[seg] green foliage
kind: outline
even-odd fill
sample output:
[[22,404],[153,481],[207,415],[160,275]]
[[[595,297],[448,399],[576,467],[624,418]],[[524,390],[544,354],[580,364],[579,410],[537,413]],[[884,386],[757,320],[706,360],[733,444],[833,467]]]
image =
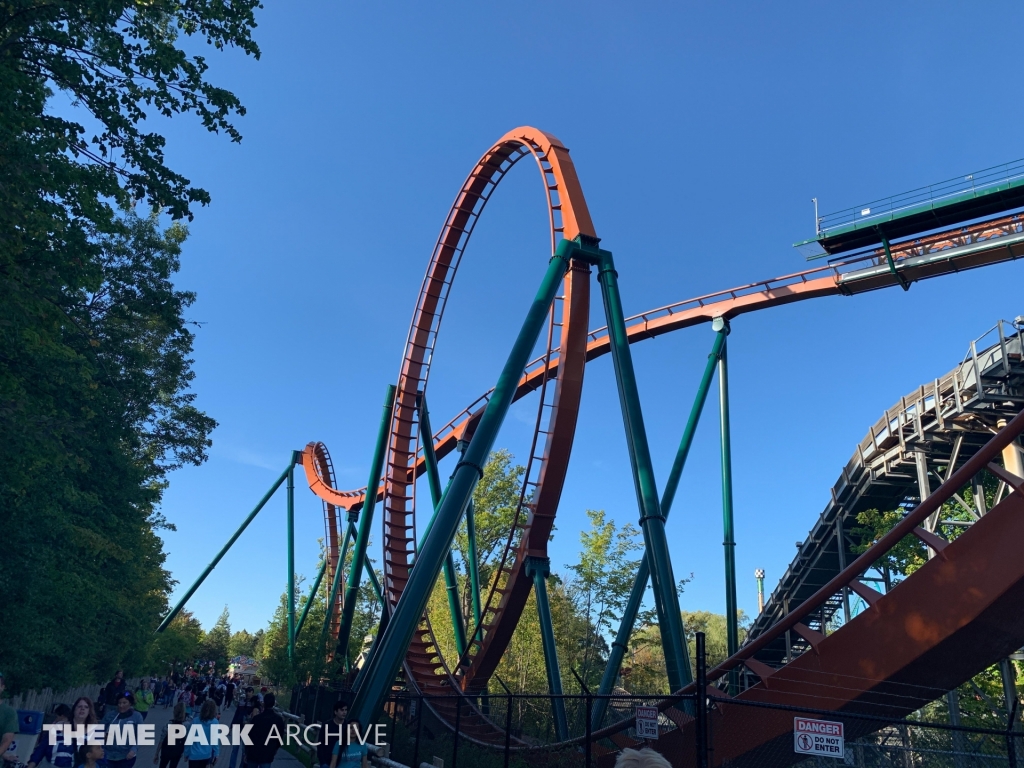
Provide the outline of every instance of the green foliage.
[[617,529],[614,520],[607,520],[604,510],[586,510],[591,529],[580,533],[581,549],[579,563],[568,567],[573,576],[569,584],[568,592],[580,614],[587,619],[587,631],[578,639],[583,652],[579,673],[587,683],[593,682],[593,673],[599,663],[602,667],[607,645],[603,636],[613,636],[617,630],[641,560],[629,556],[644,547],[638,540],[639,531],[628,523]]
[[219,672],[226,672],[229,658],[229,646],[232,636],[228,608],[226,604],[215,625],[203,637],[199,652],[203,660],[214,663],[215,669]]
[[203,638],[203,630],[198,620],[188,610],[182,610],[163,631],[155,636],[149,648],[149,670],[159,674],[170,674],[176,671],[181,672],[197,658]]
[[232,634],[228,645],[228,654],[229,658],[233,658],[237,656],[247,656],[251,658],[255,658],[258,652],[258,648],[263,635],[263,630],[258,630],[256,634],[249,633],[247,630],[243,629]]
[[[294,665],[289,662],[287,650],[287,606],[286,593],[282,595],[277,609],[267,629],[257,632],[254,645],[262,676],[279,685],[285,686],[339,676],[342,672],[338,663],[327,664],[327,657],[335,651],[336,641],[328,633],[325,637],[323,632],[331,586],[325,578],[317,592],[295,644]],[[348,653],[349,665],[353,664],[361,649],[364,635],[375,634],[380,615],[379,603],[363,571],[354,614]],[[296,581],[296,622],[302,613],[309,595],[303,592],[300,576]],[[346,557],[345,574],[352,563],[351,548]],[[383,574],[377,572],[379,581]],[[321,559],[326,555],[322,550]]]
[[[142,199],[180,219],[191,215],[191,203],[206,203],[210,196],[164,165],[162,136],[141,129],[143,118],[192,112],[207,129],[240,138],[228,118],[243,111],[234,95],[207,82],[204,58],[186,55],[177,44],[179,36],[195,36],[218,49],[233,46],[258,57],[251,35],[257,0],[221,4],[202,0],[134,2],[98,0],[9,0],[0,5],[0,301],[0,522],[5,550],[0,558],[0,592],[4,597],[5,629],[0,658],[11,691],[105,680],[119,666],[132,675],[148,663],[151,634],[165,608],[170,584],[156,528],[166,524],[157,509],[169,470],[204,460],[214,422],[195,408],[190,393],[192,336],[182,315],[195,297],[172,286],[186,229],[177,223],[162,231],[156,217],[122,213]],[[56,93],[73,107],[57,115],[49,106]]]

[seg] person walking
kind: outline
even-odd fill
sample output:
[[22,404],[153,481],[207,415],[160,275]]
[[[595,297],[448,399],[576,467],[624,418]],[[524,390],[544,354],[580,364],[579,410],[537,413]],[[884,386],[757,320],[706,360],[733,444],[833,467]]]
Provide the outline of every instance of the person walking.
[[116,714],[107,720],[108,726],[108,736],[114,727],[119,727],[123,733],[126,729],[130,729],[134,738],[126,738],[117,740],[131,742],[126,744],[109,743],[113,739],[108,739],[106,754],[106,760],[108,768],[133,768],[137,757],[138,727],[143,721],[142,716],[134,708],[133,694],[124,691],[117,700],[117,707]]
[[337,700],[333,707],[333,717],[331,721],[322,723],[316,749],[318,761],[320,768],[328,768],[335,763],[335,747],[340,744],[347,745],[348,741],[346,737],[348,706],[348,702],[343,700]]
[[[253,712],[253,707],[246,699],[242,698],[235,709],[231,722],[232,726],[236,725],[241,726],[247,723]],[[236,768],[236,762],[243,745],[237,744],[232,746],[228,768]],[[242,766],[245,766],[245,756],[243,751],[242,756]]]
[[[276,700],[273,693],[266,693],[263,698],[263,711],[252,719],[252,728],[250,732],[251,745],[247,746],[245,752],[248,768],[270,768],[279,747],[286,731],[284,719],[275,711]],[[271,736],[275,729],[280,738],[272,740]]]
[[235,686],[233,679],[229,679],[225,687],[225,709],[229,708],[233,705]]
[[[74,768],[76,746],[73,741],[65,743],[63,729],[53,732],[47,731],[39,740],[27,763],[25,768],[36,768],[43,760],[47,760],[55,768]],[[72,709],[65,704],[59,704],[54,707],[54,723],[58,725],[70,723],[72,716]]]
[[100,695],[97,701],[100,717],[108,717],[108,709],[112,710],[116,707],[121,695],[125,693],[127,689],[122,670],[117,670],[112,680],[101,690]]
[[201,707],[198,725],[202,730],[205,737],[185,746],[185,756],[188,761],[188,768],[206,768],[215,764],[219,755],[219,742],[212,736],[212,726],[219,723],[216,703],[211,699],[206,699]]
[[169,725],[183,725],[187,727],[188,720],[185,711],[184,703],[178,702],[174,707],[171,720],[163,728],[153,760],[153,763],[161,768],[177,768],[185,749],[185,738],[178,738],[175,744],[169,744]]
[[[17,757],[15,735],[19,731],[17,711],[12,707],[0,701],[0,765],[10,765],[17,762]],[[0,672],[0,698],[5,690],[4,676]]]
[[140,688],[136,691],[134,700],[136,711],[140,713],[143,720],[146,720],[149,710],[154,704],[154,693],[150,686],[150,679],[145,677],[141,679]]

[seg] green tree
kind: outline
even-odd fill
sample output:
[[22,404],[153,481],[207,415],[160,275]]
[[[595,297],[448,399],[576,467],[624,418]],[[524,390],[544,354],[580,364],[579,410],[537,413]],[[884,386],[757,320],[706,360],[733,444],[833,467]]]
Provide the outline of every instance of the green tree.
[[213,662],[217,671],[226,671],[229,657],[229,647],[232,635],[230,625],[229,609],[226,605],[215,624],[204,636],[200,648],[200,653],[206,662]]
[[170,586],[157,529],[166,523],[157,510],[168,472],[181,464],[203,462],[214,422],[195,408],[190,393],[192,336],[182,315],[194,297],[171,286],[186,231],[180,224],[162,230],[157,218],[124,213],[143,199],[176,219],[191,216],[193,203],[205,204],[210,196],[164,164],[164,138],[143,128],[146,117],[194,113],[205,128],[240,139],[230,120],[244,111],[235,96],[207,81],[204,57],[184,53],[179,39],[193,36],[219,49],[235,46],[256,57],[260,53],[251,37],[258,0],[216,4],[199,0],[113,0],[9,0],[0,5],[0,299],[0,523],[5,549],[0,561],[0,592],[4,597],[5,627],[0,659],[11,691],[105,679],[119,666],[130,674],[147,663],[151,638]]
[[233,658],[237,656],[247,656],[252,658],[256,656],[258,637],[244,629],[242,629],[233,633],[228,644],[228,654],[229,658]]
[[154,636],[149,649],[150,670],[165,674],[171,674],[176,670],[180,672],[197,658],[203,637],[203,631],[200,623],[188,610],[182,610],[164,631]]
[[643,547],[637,540],[639,533],[629,522],[618,529],[613,520],[607,520],[604,510],[586,510],[591,529],[580,533],[581,549],[579,563],[567,567],[573,574],[568,591],[578,610],[587,619],[584,636],[577,638],[583,651],[580,673],[584,680],[590,682],[597,665],[603,662],[602,653],[607,647],[604,637],[612,637],[617,630],[641,560],[629,556]]

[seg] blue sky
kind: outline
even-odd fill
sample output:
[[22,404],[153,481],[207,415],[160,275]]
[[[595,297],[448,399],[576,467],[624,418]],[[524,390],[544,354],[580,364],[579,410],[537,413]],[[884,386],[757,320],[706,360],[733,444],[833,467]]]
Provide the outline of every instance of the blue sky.
[[[238,94],[248,109],[241,146],[207,134],[187,118],[164,123],[170,164],[214,195],[192,224],[178,285],[199,293],[190,317],[203,323],[194,352],[199,405],[220,422],[208,464],[175,472],[165,499],[167,563],[182,592],[215,554],[297,449],[314,439],[328,444],[343,488],[364,485],[385,386],[395,381],[412,308],[433,243],[462,180],[483,151],[510,128],[528,123],[554,133],[570,148],[603,246],[614,251],[627,314],[806,268],[790,244],[813,235],[813,195],[826,213],[1023,156],[1018,91],[1020,6],[1012,3],[530,3],[363,3],[270,2],[259,15],[260,62],[208,52],[214,80]],[[869,425],[904,394],[954,367],[972,340],[1001,318],[1024,314],[1020,288],[1024,264],[1009,264],[868,295],[819,299],[735,319],[730,348],[739,605],[756,612],[754,568],[765,568],[770,591],[826,502],[830,487]],[[441,424],[493,384],[548,258],[546,212],[536,170],[523,163],[500,186],[476,231],[449,304],[429,389],[433,422]],[[620,524],[638,517],[609,356],[589,365],[575,449],[551,547],[554,569],[576,561],[586,508],[602,508]],[[694,575],[681,600],[684,609],[724,610],[717,401],[711,396],[668,526],[676,576]],[[284,493],[273,500],[190,602],[206,627],[229,604],[233,627],[255,630],[268,622],[286,582]],[[704,325],[636,345],[633,350],[659,483],[665,480],[714,333]],[[312,578],[323,521],[319,502],[302,485],[297,492],[297,571]],[[531,399],[515,407],[497,443],[525,457]],[[604,324],[596,301],[591,326]]]

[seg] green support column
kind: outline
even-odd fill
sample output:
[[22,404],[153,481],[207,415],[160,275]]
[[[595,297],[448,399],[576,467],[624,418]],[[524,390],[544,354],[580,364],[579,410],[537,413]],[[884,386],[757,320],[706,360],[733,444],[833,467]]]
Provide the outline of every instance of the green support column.
[[248,526],[288,477],[294,464],[289,464],[288,468],[286,468],[224,546],[209,564],[185,594],[164,618],[156,630],[157,633],[162,632],[173,620]]
[[329,558],[329,554],[325,552],[324,560],[307,598],[301,614],[295,628],[295,634],[296,640],[300,633],[305,621],[315,596],[319,588],[327,568]]
[[[421,442],[423,446],[425,464],[434,512],[425,536],[428,535],[442,497],[442,493],[436,456],[433,446],[429,415],[424,395],[419,397],[419,411]],[[453,555],[449,547],[443,568],[449,612],[458,654],[462,655],[466,648],[465,623],[459,598],[457,578]]]
[[294,535],[294,468],[296,460],[300,460],[299,452],[293,452],[292,463],[289,469],[287,480],[287,551],[288,579],[287,583],[288,595],[288,628],[288,654],[289,664],[293,664],[294,658],[295,628],[296,624],[295,607]]
[[325,614],[325,619],[321,634],[319,646],[322,650],[326,648],[326,641],[333,615],[334,608],[338,592],[342,581],[341,576],[343,572],[349,544],[356,534],[355,523],[356,515],[349,513],[348,526],[344,534],[341,550],[332,583]]
[[516,387],[542,329],[559,286],[569,266],[569,259],[579,247],[575,242],[563,240],[549,263],[546,273],[498,380],[469,447],[458,463],[452,480],[436,512],[434,523],[421,548],[408,582],[374,653],[365,666],[361,684],[357,690],[350,712],[351,719],[366,726],[375,721],[390,688],[425,608],[431,590],[448,552],[476,484],[483,474],[483,467],[492,449],[499,430],[509,410]]
[[[466,514],[468,550],[468,570],[471,592],[471,603],[474,625],[474,633],[481,622],[481,599],[479,569],[475,523],[475,506],[471,497]],[[460,454],[464,452],[469,443],[460,440],[457,447]]]
[[383,607],[383,594],[381,585],[375,572],[374,572],[372,563],[368,555],[364,559],[364,564],[368,580],[377,599]]
[[[722,487],[723,519],[723,542],[725,565],[726,593],[726,616],[728,655],[732,656],[738,649],[737,601],[732,486],[730,426],[728,383],[727,345],[723,345],[718,364],[720,407]],[[720,335],[727,336],[729,332],[728,322],[723,318],[715,318],[713,327]],[[734,669],[729,676],[730,695],[737,695],[737,674]]]
[[[672,507],[674,498],[713,379],[718,360],[725,343],[725,335],[719,331],[716,336],[683,433],[662,497],[661,510],[666,519]],[[615,638],[613,642],[598,694],[607,695],[611,693],[616,682],[640,606],[643,600],[650,575],[650,565],[645,553],[642,559]],[[608,698],[598,698],[594,700],[592,728],[597,731],[601,726],[608,704]]]
[[557,741],[564,741],[568,739],[568,727],[561,679],[550,609],[546,587],[546,579],[550,573],[550,562],[548,557],[527,556],[525,564],[526,572],[533,580],[548,683],[551,698]]
[[336,654],[340,658],[347,659],[347,654],[356,601],[364,559],[367,549],[376,501],[376,491],[383,471],[392,412],[394,405],[396,389],[395,385],[388,385],[365,496],[354,546],[352,563],[348,573]]
[[651,566],[651,576],[669,683],[673,692],[690,682],[691,677],[678,596],[665,533],[665,519],[661,512],[625,324],[614,264],[610,252],[600,251],[598,278],[601,284],[621,408],[640,513],[640,525],[644,536],[646,557]]

